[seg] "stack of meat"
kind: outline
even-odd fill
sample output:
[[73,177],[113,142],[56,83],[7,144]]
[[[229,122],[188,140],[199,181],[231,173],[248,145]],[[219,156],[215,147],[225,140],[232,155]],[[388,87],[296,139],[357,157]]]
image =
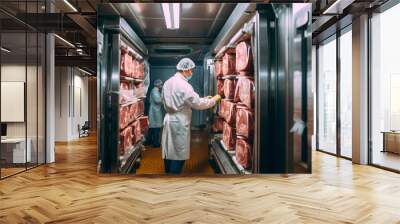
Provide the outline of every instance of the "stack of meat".
[[148,116],[143,116],[144,112],[144,101],[137,98],[145,95],[139,96],[133,93],[138,93],[138,89],[143,89],[143,83],[135,81],[132,79],[127,79],[127,77],[138,79],[144,79],[144,63],[133,59],[127,50],[121,48],[120,75],[121,75],[120,82],[120,114],[119,118],[120,136],[120,154],[123,155],[129,151],[129,149],[140,141],[145,133],[148,129]]
[[252,164],[254,125],[254,102],[255,88],[253,76],[253,66],[251,48],[250,43],[243,41],[236,46],[236,70],[239,74],[233,101],[237,103],[236,112],[236,159],[240,165],[247,169],[251,168]]
[[236,118],[236,103],[234,103],[236,84],[235,51],[229,48],[221,59],[215,59],[215,74],[217,81],[217,93],[223,97],[223,98],[219,107],[218,116],[214,119],[213,130],[216,132],[221,132],[222,130],[223,136],[222,140],[224,145],[227,150],[234,150],[235,146],[236,136],[235,122]]
[[144,79],[144,62],[137,59],[132,56],[132,53],[130,53],[130,50],[125,48],[121,48],[121,49],[120,72],[121,76],[134,78],[137,79]]

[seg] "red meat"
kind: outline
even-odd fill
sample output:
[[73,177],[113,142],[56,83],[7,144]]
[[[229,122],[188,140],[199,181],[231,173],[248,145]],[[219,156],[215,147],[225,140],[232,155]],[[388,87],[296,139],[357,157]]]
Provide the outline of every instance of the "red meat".
[[228,124],[229,123],[224,122],[223,127],[223,138],[222,140],[226,149],[229,150],[234,150],[236,142],[236,136],[235,129]]
[[253,73],[253,64],[251,48],[250,44],[246,41],[241,41],[236,47],[236,71],[241,75],[249,75]]
[[222,68],[222,60],[220,59],[216,59],[214,64],[215,68],[215,76],[217,77],[221,77],[223,75]]
[[120,74],[124,76],[131,76],[132,74],[132,68],[131,70],[132,63],[132,59],[131,55],[130,55],[125,51],[121,51],[121,72]]
[[136,112],[135,114],[135,118],[139,117],[144,114],[144,102],[143,100],[139,100],[138,102],[137,100],[136,106],[137,104],[137,108],[135,112]]
[[138,98],[145,97],[145,87],[143,82],[138,82],[136,83],[135,84],[135,96]]
[[130,117],[129,119],[129,106],[120,106],[120,129],[122,129],[126,127],[128,125]]
[[148,131],[149,125],[148,117],[146,116],[142,116],[138,118],[140,125],[141,130],[141,134],[143,135]]
[[239,78],[238,78],[235,92],[234,101],[237,102],[241,102],[249,108],[254,108],[255,94],[255,90],[254,81],[252,78],[246,77],[241,77]]
[[224,80],[220,79],[217,79],[217,92],[222,98],[224,95],[224,91],[223,93],[224,88],[223,90],[224,84]]
[[254,127],[254,112],[252,111],[242,104],[237,104],[236,111],[236,134],[247,138],[248,139],[253,139]]
[[222,99],[221,101],[219,115],[220,117],[224,118],[225,121],[231,125],[235,125],[236,115],[236,105],[232,100]]
[[213,132],[222,132],[223,130],[224,119],[220,117],[215,117],[214,120],[212,128]]
[[120,132],[120,152],[122,155],[125,154],[132,145],[132,128],[129,126]]
[[135,68],[133,75],[133,78],[140,79],[144,79],[144,62],[140,62],[136,60],[134,60]]
[[132,127],[133,137],[132,135],[133,139],[133,142],[134,144],[140,141],[143,135],[141,129],[140,123],[139,120],[137,120],[133,122]]
[[252,164],[252,145],[248,143],[247,139],[243,137],[239,136],[237,136],[236,141],[236,159],[239,164],[244,168],[246,169],[251,168]]
[[223,62],[222,69],[223,75],[231,75],[235,74],[235,55],[234,53],[228,53],[227,51],[223,57]]
[[131,83],[130,82],[122,81],[120,83],[120,104],[123,104],[132,101],[133,97],[133,87]]
[[224,82],[223,87],[224,97],[227,99],[233,99],[234,97],[236,85],[236,80],[232,79],[225,79]]

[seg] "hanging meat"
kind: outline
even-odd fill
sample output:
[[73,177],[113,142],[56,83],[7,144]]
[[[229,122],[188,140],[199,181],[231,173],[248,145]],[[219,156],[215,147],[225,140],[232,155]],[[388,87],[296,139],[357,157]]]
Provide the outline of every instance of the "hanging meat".
[[249,42],[247,41],[243,41],[236,45],[236,71],[241,75],[252,75],[253,73],[253,63],[251,47]]
[[235,148],[236,140],[236,136],[235,129],[228,124],[229,123],[224,122],[223,127],[223,138],[222,140],[226,149],[229,150],[234,150]]
[[216,78],[218,78],[222,76],[223,74],[222,69],[222,65],[223,63],[221,59],[216,59],[214,63],[215,68],[215,72],[214,70]]
[[224,84],[224,80],[220,79],[217,79],[217,93],[222,97],[224,97],[224,90],[223,92],[224,88],[223,90]]
[[140,141],[143,135],[141,129],[140,123],[139,120],[137,120],[132,123],[132,130],[133,134],[132,139],[133,137],[133,143],[135,144]]
[[133,78],[140,79],[144,79],[144,62],[139,62],[138,60],[134,60],[135,68],[135,72],[133,74]]
[[120,123],[120,129],[122,129],[126,127],[129,123],[130,118],[129,117],[129,106],[122,106],[121,104],[120,109],[120,115],[119,113],[120,118],[119,121],[120,119],[119,125]]
[[235,146],[236,154],[236,159],[239,164],[244,168],[247,169],[251,168],[252,164],[252,145],[248,143],[247,139],[246,138],[241,136],[237,136],[236,141],[236,148]]
[[125,154],[132,145],[132,128],[129,126],[120,132],[120,153],[121,155]]
[[223,89],[224,97],[227,99],[233,99],[235,94],[236,82],[236,80],[234,79],[226,79],[224,80]]
[[223,131],[223,129],[224,119],[220,117],[216,116],[215,118],[214,116],[214,120],[212,128],[213,132],[214,132],[218,133]]
[[148,116],[142,116],[138,118],[140,125],[141,130],[141,134],[143,135],[148,131],[149,125]]
[[133,95],[133,86],[130,82],[126,81],[121,81],[120,84],[120,104],[123,104],[132,101],[134,96]]
[[127,51],[123,50],[121,50],[121,73],[119,73],[123,76],[128,76],[128,77],[132,76],[132,57]]
[[254,108],[255,94],[255,89],[254,82],[253,78],[241,76],[237,80],[236,88],[235,92],[234,101],[237,102],[241,102],[249,108]]
[[144,114],[144,101],[142,100],[138,100],[136,104],[137,106],[137,108],[135,112],[136,112],[135,114],[135,118],[136,118]]
[[240,103],[238,103],[236,109],[236,134],[247,138],[248,139],[253,139],[254,127],[254,112],[252,111],[244,105]]
[[235,55],[234,53],[227,52],[223,57],[223,62],[222,69],[223,75],[234,75],[236,70]]

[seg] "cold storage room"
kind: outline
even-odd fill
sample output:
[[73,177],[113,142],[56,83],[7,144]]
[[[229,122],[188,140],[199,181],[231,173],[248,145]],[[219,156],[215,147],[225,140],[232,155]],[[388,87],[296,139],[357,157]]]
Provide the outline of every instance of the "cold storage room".
[[[169,174],[167,167],[178,168],[179,174],[190,175],[281,173],[310,173],[311,167],[312,107],[311,72],[311,4],[291,4],[229,3],[110,3],[98,5],[98,61],[98,171],[102,173]],[[189,122],[178,120],[172,125],[170,117],[177,117],[182,113]],[[184,157],[174,156],[181,154],[180,150],[185,150]],[[160,114],[154,115],[155,104]],[[160,125],[153,125],[157,118]]]

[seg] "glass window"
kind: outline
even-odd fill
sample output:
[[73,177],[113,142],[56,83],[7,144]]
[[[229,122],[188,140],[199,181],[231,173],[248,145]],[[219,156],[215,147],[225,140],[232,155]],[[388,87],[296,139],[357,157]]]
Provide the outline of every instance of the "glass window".
[[352,157],[352,33],[350,29],[349,31],[341,35],[340,40],[340,148],[341,156],[344,156],[350,158]]
[[329,41],[320,45],[318,49],[318,97],[318,146],[317,144],[318,149],[324,151],[332,153],[336,153],[336,83],[336,40],[334,35]]
[[371,122],[372,158],[372,163],[378,165],[397,170],[400,170],[400,105],[399,101],[400,89],[400,65],[398,57],[400,50],[400,45],[398,41],[400,38],[400,30],[393,27],[398,27],[398,21],[400,21],[400,4],[397,5],[382,13],[374,15],[371,20],[372,30],[372,41],[371,58],[372,62],[371,85]]

